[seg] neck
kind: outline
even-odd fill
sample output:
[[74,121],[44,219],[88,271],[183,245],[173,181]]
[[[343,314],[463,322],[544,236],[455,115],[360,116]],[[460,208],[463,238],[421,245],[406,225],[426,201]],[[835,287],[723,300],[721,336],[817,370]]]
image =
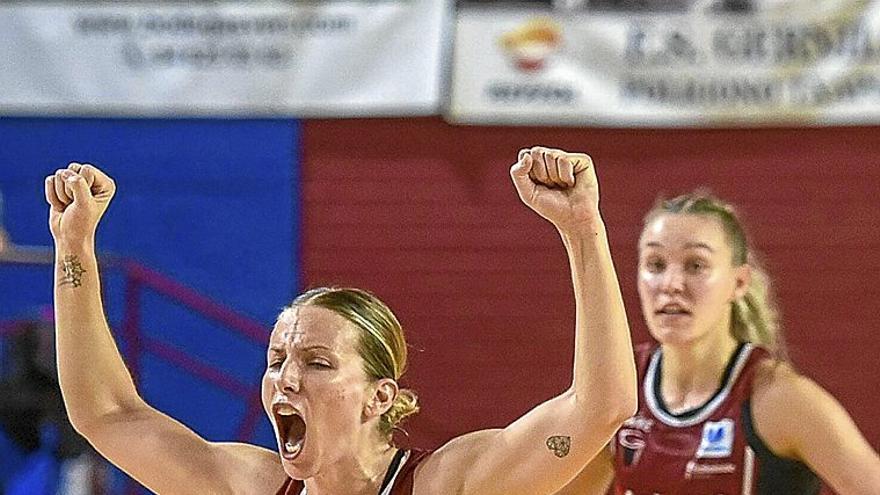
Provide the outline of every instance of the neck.
[[663,357],[660,392],[668,409],[673,413],[679,413],[702,406],[718,389],[730,359],[739,344],[728,331],[714,331],[706,338],[680,346],[662,345]]
[[352,450],[334,460],[333,468],[304,481],[307,495],[337,495],[341,493],[356,495],[378,495],[380,488],[389,466],[397,450],[384,439],[378,440],[373,438],[368,442],[363,442]]

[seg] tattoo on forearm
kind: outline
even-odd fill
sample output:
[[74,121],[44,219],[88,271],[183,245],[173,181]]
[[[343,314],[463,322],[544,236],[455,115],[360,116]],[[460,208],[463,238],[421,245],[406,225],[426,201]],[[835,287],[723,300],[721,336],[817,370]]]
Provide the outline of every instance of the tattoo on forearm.
[[552,436],[547,439],[546,444],[549,450],[553,452],[556,457],[561,458],[565,457],[569,454],[571,445],[571,440],[570,436]]
[[87,272],[81,267],[83,266],[76,255],[66,255],[62,263],[63,274],[61,278],[60,286],[71,285],[74,287],[80,287],[82,283],[83,274]]

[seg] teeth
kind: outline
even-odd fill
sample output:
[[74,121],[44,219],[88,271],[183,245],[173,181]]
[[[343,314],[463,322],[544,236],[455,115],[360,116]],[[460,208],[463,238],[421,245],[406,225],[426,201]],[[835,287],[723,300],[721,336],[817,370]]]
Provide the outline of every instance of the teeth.
[[661,313],[668,314],[676,314],[685,313],[684,309],[678,306],[669,306],[661,309]]
[[298,454],[301,449],[303,444],[303,440],[300,440],[295,443],[289,441],[285,442],[284,446],[285,450],[288,454],[294,455]]
[[296,414],[295,409],[291,406],[287,404],[280,404],[275,407],[275,412],[282,416],[290,416]]

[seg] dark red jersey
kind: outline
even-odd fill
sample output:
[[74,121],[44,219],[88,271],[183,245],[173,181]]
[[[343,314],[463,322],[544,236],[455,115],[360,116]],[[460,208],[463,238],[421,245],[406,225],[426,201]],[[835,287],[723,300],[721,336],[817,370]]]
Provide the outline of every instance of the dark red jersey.
[[[430,453],[429,451],[409,450],[399,450],[389,466],[378,495],[412,495],[413,490],[414,476],[416,468]],[[302,481],[289,479],[276,494],[279,495],[308,495]]]
[[702,407],[676,414],[669,412],[659,392],[663,359],[661,347],[654,345],[640,346],[635,353],[641,387],[639,391],[639,408],[636,415],[625,422],[612,442],[615,471],[614,494],[621,495],[753,495],[819,494],[819,479],[803,463],[775,456],[758,436],[752,424],[750,401],[756,371],[763,360],[771,358],[768,352],[751,344],[742,344],[730,359],[718,390]]

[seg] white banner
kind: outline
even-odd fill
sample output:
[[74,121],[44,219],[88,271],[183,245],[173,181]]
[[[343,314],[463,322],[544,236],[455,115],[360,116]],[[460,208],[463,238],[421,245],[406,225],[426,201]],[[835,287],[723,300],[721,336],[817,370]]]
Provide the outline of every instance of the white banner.
[[457,17],[449,120],[460,123],[634,126],[686,126],[880,124],[880,0],[632,0],[547,0],[543,8],[505,8],[502,0],[489,6],[461,5]]
[[133,115],[352,116],[437,114],[440,97],[442,40],[451,8],[446,0],[389,0],[381,1],[261,2],[176,3],[168,2],[90,2],[85,5],[51,2],[16,2],[0,6],[0,114],[112,114]]

